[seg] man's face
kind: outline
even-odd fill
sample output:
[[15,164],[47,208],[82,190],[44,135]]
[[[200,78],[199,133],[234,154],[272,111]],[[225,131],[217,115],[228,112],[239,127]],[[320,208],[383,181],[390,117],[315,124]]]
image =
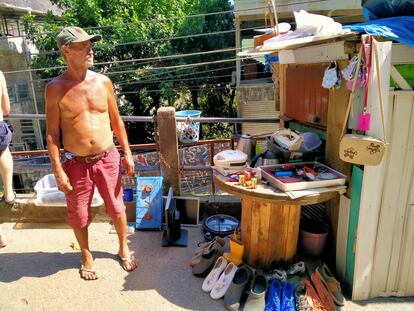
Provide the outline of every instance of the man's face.
[[92,43],[89,41],[86,41],[82,42],[72,43],[66,46],[65,47],[65,53],[67,61],[70,62],[74,63],[80,66],[84,65],[88,68],[92,66],[93,64],[93,56]]

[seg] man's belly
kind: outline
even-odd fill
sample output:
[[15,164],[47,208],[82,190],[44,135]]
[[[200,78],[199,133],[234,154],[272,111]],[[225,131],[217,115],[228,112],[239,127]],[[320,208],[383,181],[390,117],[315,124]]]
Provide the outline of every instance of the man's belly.
[[111,131],[106,132],[104,133],[98,131],[92,135],[85,136],[80,133],[70,133],[66,135],[62,132],[63,138],[63,145],[66,150],[78,156],[84,156],[98,154],[108,149],[113,143],[113,135]]

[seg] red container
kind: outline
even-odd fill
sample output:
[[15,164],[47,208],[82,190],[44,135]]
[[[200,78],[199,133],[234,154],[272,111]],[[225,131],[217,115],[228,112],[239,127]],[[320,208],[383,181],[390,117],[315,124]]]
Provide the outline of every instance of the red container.
[[326,238],[329,232],[328,225],[319,221],[310,219],[306,219],[301,221],[300,227],[301,235],[301,239],[303,248],[308,255],[315,257],[320,257],[324,250],[326,242]]

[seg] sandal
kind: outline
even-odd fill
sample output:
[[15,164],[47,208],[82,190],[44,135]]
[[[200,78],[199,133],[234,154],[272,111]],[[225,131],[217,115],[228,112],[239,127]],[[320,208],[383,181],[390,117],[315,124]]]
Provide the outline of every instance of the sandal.
[[122,267],[125,271],[130,272],[134,271],[137,267],[138,265],[134,257],[135,256],[131,254],[129,259],[122,257],[118,254],[117,253],[117,257]]
[[5,203],[7,205],[13,207],[16,202],[17,195],[16,192],[12,192],[14,193],[14,198],[12,200],[8,201],[5,200],[4,195],[1,197],[0,198],[0,203]]
[[[81,278],[87,281],[93,280],[97,280],[99,277],[95,269],[95,266],[94,266],[90,269],[85,268],[82,264],[81,267],[79,271],[80,273]],[[93,277],[91,278],[87,278],[87,275],[91,275]]]

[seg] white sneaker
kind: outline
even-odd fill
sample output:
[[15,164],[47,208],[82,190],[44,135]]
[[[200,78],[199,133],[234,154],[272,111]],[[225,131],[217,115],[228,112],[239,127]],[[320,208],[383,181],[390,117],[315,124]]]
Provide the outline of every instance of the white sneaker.
[[294,264],[286,271],[287,275],[303,274],[306,270],[305,263],[302,261],[301,261]]
[[215,284],[214,285],[210,293],[210,297],[214,299],[219,299],[223,297],[230,286],[234,277],[235,274],[238,268],[236,265],[231,262],[226,266],[226,267]]
[[227,264],[227,260],[222,256],[220,256],[217,260],[213,268],[206,278],[205,279],[202,285],[202,290],[205,292],[210,292],[215,284],[219,278],[224,269],[226,268]]

